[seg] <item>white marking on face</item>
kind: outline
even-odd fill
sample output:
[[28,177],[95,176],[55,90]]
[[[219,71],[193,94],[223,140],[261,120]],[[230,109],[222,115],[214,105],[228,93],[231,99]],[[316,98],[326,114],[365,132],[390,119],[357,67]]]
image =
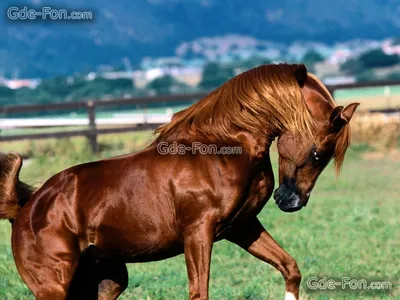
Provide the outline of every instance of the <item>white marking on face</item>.
[[285,300],[297,300],[293,293],[290,292],[286,292],[285,296]]
[[312,189],[310,190],[306,193],[307,198],[308,197],[310,196],[313,189]]

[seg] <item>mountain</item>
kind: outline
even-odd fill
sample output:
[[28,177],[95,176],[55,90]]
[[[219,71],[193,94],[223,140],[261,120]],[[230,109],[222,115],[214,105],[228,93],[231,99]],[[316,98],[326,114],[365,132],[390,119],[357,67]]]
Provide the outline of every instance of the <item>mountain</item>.
[[[338,0],[334,1],[306,0],[225,0],[120,0],[116,1],[102,0],[65,0],[51,1],[33,0],[27,1],[1,0],[0,7],[2,13],[0,20],[0,73],[10,77],[17,69],[20,77],[45,77],[71,73],[93,69],[102,64],[122,66],[122,57],[128,57],[135,65],[145,57],[168,56],[175,55],[179,46],[199,38],[221,36],[231,34],[247,36],[262,40],[289,44],[296,40],[305,40],[328,43],[333,43],[358,38],[380,39],[400,33],[400,2],[396,0]],[[90,21],[65,21],[35,20],[13,21],[6,18],[7,9],[12,6],[25,6],[31,8],[47,6],[72,10],[92,11],[94,19]]]

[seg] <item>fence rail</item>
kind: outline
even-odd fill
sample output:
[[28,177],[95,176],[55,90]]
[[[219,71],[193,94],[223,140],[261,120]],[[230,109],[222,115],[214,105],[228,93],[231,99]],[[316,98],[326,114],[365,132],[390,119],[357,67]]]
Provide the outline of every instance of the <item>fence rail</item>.
[[[92,150],[96,152],[98,148],[97,140],[97,136],[101,134],[108,134],[115,133],[130,132],[148,129],[153,129],[162,124],[156,122],[151,123],[147,122],[145,117],[141,123],[133,124],[127,127],[107,128],[97,128],[96,119],[96,108],[127,105],[142,105],[145,111],[149,104],[158,104],[167,103],[170,101],[184,101],[197,100],[202,98],[209,93],[203,93],[158,96],[154,97],[138,97],[126,99],[119,99],[96,101],[87,101],[49,104],[43,105],[16,105],[0,107],[0,115],[7,115],[17,113],[53,111],[86,109],[88,117],[88,129],[82,130],[55,132],[26,134],[0,136],[0,142],[5,141],[12,141],[30,139],[36,139],[57,138],[83,136],[89,139]],[[327,85],[328,90],[334,95],[335,91],[339,90],[372,87],[389,86],[396,86],[400,85],[400,80],[396,81],[379,81],[360,83],[332,85]],[[393,112],[400,111],[400,109],[390,109],[376,110],[376,109],[371,112]]]

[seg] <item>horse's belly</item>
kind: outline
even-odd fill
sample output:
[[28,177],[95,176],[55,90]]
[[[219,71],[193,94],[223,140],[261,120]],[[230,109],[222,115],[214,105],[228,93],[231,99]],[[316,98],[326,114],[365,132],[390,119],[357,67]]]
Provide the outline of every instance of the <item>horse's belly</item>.
[[127,217],[120,213],[118,219],[106,218],[107,220],[98,227],[95,233],[95,246],[106,254],[122,258],[127,262],[144,261],[151,261],[163,259],[177,255],[183,252],[183,248],[181,240],[173,225],[173,221],[165,215],[158,215],[154,212],[150,215],[131,215]]

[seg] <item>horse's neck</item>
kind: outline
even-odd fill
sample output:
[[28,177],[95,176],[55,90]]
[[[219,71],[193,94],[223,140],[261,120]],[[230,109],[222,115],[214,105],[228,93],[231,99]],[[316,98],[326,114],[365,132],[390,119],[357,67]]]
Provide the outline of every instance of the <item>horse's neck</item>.
[[255,137],[250,133],[243,131],[237,131],[233,136],[233,140],[220,140],[220,138],[194,134],[180,133],[170,136],[165,139],[156,139],[149,147],[157,146],[161,142],[165,142],[169,144],[175,143],[193,146],[193,142],[209,145],[216,145],[219,147],[241,147],[241,155],[247,162],[250,166],[254,166],[265,161],[265,159],[269,158],[269,149],[274,138],[274,137],[271,133],[271,137],[266,136],[263,138]]
[[273,138],[268,137],[262,138],[255,137],[250,134],[246,132],[241,132],[237,134],[237,138],[241,143],[242,148],[243,152],[247,154],[253,165],[259,162],[263,162],[266,158],[269,158],[269,151]]

